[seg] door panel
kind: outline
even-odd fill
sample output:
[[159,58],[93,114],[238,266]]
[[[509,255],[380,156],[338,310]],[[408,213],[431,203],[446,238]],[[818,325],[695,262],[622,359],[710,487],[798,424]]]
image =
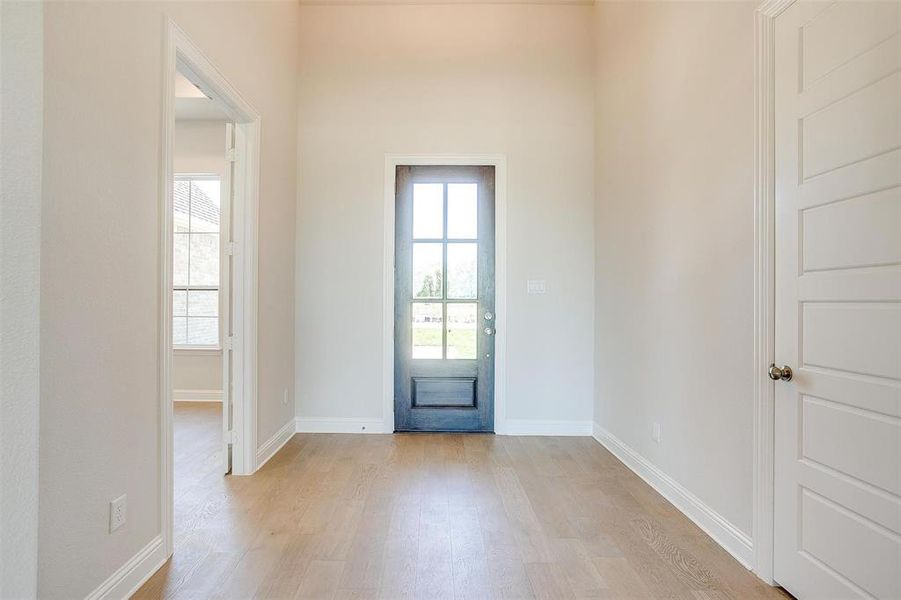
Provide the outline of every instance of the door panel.
[[901,236],[901,187],[836,202],[820,207],[802,211],[802,229],[803,233],[802,264],[805,272],[823,270],[846,269],[873,266],[885,266],[901,263],[901,247],[896,242]]
[[[807,489],[802,489],[799,509],[802,519],[800,526],[801,535],[800,546],[810,561],[819,561],[821,568],[834,570],[836,579],[844,579],[850,582],[862,582],[861,591],[879,598],[897,598],[897,541],[890,530],[873,526],[872,522],[819,494]],[[838,595],[831,597],[846,598],[850,595]],[[814,594],[813,598],[827,598]],[[861,556],[862,548],[867,558]]]
[[901,349],[895,334],[901,331],[901,307],[898,303],[868,302],[843,303],[827,301],[805,301],[800,304],[802,312],[802,323],[801,336],[804,340],[800,364],[806,367],[829,369],[867,376],[882,377],[897,381],[901,375]]
[[395,428],[399,431],[493,431],[494,347],[494,167],[402,166],[396,170],[395,251]]
[[[234,401],[232,372],[234,360],[231,339],[234,330],[232,284],[234,272],[233,253],[227,250],[235,239],[232,218],[235,202],[235,161],[229,161],[223,183],[223,202],[221,203],[220,238],[227,242],[220,245],[220,344],[222,349],[222,468],[227,475],[232,469]],[[226,135],[225,156],[231,154],[238,145],[238,129],[229,122],[226,126]]]
[[476,378],[459,377],[455,378],[426,378],[412,377],[412,393],[411,404],[415,407],[449,407],[476,408]]
[[[881,154],[898,147],[901,122],[897,109],[901,96],[901,73],[897,73],[869,84],[801,119],[800,124],[802,131],[802,172],[805,179]],[[842,144],[836,144],[834,140],[842,140]]]
[[901,333],[901,74],[901,2],[797,2],[776,19],[776,266],[776,362],[794,368],[792,380],[776,382],[775,495],[775,580],[799,598],[901,598]]
[[804,2],[810,10],[808,14],[803,16],[802,63],[803,85],[805,89],[809,88],[835,69],[846,63],[850,59],[871,50],[880,43],[894,36],[897,32],[897,18],[898,4],[891,2],[867,2],[859,4],[852,2],[839,2],[831,5],[827,2]]

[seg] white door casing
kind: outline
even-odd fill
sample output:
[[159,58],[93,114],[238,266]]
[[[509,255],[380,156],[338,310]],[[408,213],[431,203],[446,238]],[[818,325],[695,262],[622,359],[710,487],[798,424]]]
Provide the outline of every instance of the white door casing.
[[257,312],[258,301],[257,274],[259,171],[261,117],[201,51],[172,20],[163,21],[163,80],[161,106],[160,233],[160,278],[159,349],[160,442],[159,446],[160,516],[162,545],[166,556],[171,556],[174,546],[173,523],[174,499],[173,422],[171,370],[172,354],[172,199],[174,170],[172,155],[175,112],[174,82],[176,71],[181,72],[203,87],[205,93],[217,101],[233,123],[235,155],[229,187],[232,205],[229,217],[234,251],[231,255],[228,286],[231,291],[228,309],[232,338],[222,340],[229,345],[225,356],[231,355],[230,369],[231,385],[223,388],[231,407],[232,475],[250,475],[256,470],[257,362]]
[[775,382],[775,476],[774,579],[798,598],[901,598],[901,191],[901,2],[852,2],[797,2],[775,19],[775,198],[776,212],[775,315],[775,358],[777,366],[788,365],[795,371],[792,380]]

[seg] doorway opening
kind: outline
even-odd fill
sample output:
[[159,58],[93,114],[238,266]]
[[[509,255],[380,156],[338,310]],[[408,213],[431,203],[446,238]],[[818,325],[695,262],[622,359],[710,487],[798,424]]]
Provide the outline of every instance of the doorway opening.
[[185,533],[193,521],[193,512],[208,504],[206,499],[228,484],[225,475],[251,475],[256,469],[256,275],[259,115],[171,20],[165,30],[161,189],[161,337],[160,341],[161,437],[161,510],[162,536],[168,557],[178,548],[179,533]]
[[[506,157],[501,154],[432,154],[428,155],[406,154],[385,154],[383,222],[384,243],[383,268],[383,352],[382,356],[383,390],[382,432],[396,431],[395,403],[395,329],[396,289],[395,264],[397,187],[398,167],[471,167],[475,165],[493,168],[494,196],[494,332],[492,336],[494,348],[493,407],[493,432],[505,435],[509,430],[506,412],[506,306],[507,289],[506,266],[506,237],[507,205],[506,182]],[[412,335],[410,350],[412,358]]]
[[172,365],[174,496],[174,547],[178,546],[198,510],[208,503],[208,499],[224,492],[224,476],[231,471],[231,416],[228,390],[231,382],[230,358],[224,343],[231,329],[231,258],[226,243],[233,238],[231,224],[234,127],[221,105],[208,95],[183,72],[177,69],[175,79],[175,124],[172,142],[173,179],[172,206]]

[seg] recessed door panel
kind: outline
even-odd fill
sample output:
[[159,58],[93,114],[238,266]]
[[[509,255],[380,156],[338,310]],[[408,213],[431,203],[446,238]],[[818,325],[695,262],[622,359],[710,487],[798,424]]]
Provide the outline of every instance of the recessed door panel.
[[476,379],[463,377],[451,378],[424,378],[412,377],[412,407],[441,407],[476,408]]

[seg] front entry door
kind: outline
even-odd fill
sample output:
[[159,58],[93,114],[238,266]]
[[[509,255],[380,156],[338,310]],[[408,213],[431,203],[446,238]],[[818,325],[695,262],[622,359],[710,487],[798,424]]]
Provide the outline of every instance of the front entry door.
[[901,2],[809,2],[794,3],[775,20],[776,313],[775,384],[775,580],[799,599],[901,598],[901,69]]
[[395,252],[395,430],[400,431],[493,431],[495,300],[494,272],[495,268],[494,166],[398,166],[396,172]]

